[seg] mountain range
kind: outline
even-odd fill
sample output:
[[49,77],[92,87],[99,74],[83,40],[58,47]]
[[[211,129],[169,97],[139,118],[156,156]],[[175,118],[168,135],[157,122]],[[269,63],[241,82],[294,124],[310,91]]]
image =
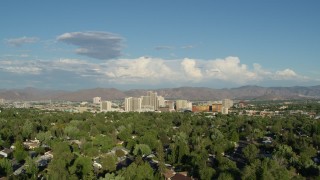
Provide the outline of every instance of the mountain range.
[[[202,87],[183,87],[175,88],[153,89],[153,90],[166,99],[175,99],[198,100],[219,100],[227,98],[242,100],[276,100],[299,99],[320,99],[320,85],[316,86],[306,86],[284,87],[271,87],[249,86],[244,86],[236,88],[224,89],[217,89]],[[102,100],[120,100],[126,97],[139,97],[147,94],[148,89],[136,89],[123,91],[113,88],[102,88],[86,89],[74,91],[48,90],[27,87],[23,89],[0,89],[0,98],[8,100],[22,100],[26,101],[49,100],[87,101],[92,101],[92,98],[97,96],[102,97]]]

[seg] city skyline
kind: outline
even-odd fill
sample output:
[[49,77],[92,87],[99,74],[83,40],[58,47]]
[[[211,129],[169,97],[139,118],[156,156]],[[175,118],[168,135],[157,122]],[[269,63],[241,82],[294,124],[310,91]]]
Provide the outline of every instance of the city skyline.
[[18,1],[4,1],[0,3],[0,21],[1,25],[0,44],[0,89],[7,88],[18,88],[31,87],[69,90],[99,87],[113,87],[121,89],[147,88],[145,89],[189,86],[219,88],[227,88],[248,85],[271,86],[308,86],[320,84],[319,62],[320,52],[320,26],[318,22],[320,2],[313,0],[305,2],[295,0],[273,1],[205,1],[196,2],[178,1],[165,1],[157,2],[141,1],[137,2],[123,1],[98,1],[94,2],[73,0],[68,2],[60,1],[47,2],[37,1],[30,2]]

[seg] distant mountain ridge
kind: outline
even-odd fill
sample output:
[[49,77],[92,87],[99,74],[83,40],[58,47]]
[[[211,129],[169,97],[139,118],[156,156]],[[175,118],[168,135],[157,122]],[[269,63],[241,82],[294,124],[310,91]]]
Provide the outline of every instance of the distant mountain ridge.
[[[320,99],[320,85],[316,86],[306,86],[284,87],[271,87],[249,86],[244,86],[236,88],[224,89],[217,89],[202,87],[184,87],[174,88],[152,89],[166,99],[176,99],[199,100],[220,100],[226,98],[244,100],[244,99],[251,100],[275,100],[298,99]],[[147,89],[135,89],[123,91],[113,88],[103,88],[85,89],[76,91],[46,90],[28,87],[23,89],[0,89],[0,98],[8,100],[23,100],[27,101],[48,100],[57,100],[80,101],[91,101],[93,97],[100,96],[104,100],[118,100],[123,99],[126,97],[138,97],[146,95]]]

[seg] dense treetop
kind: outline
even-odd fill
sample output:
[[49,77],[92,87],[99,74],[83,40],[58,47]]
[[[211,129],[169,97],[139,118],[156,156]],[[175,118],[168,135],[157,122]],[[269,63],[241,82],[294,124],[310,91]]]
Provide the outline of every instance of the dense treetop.
[[[127,113],[110,112],[106,113],[85,113],[49,112],[33,109],[1,109],[0,118],[0,145],[2,149],[15,145],[15,149],[11,158],[0,158],[0,176],[11,176],[14,170],[12,167],[13,159],[27,167],[25,173],[20,175],[20,178],[34,178],[40,175],[49,179],[163,179],[166,170],[171,168],[177,172],[187,172],[188,176],[201,179],[293,179],[316,178],[320,171],[318,150],[320,146],[320,121],[303,114],[285,114],[281,116],[266,117],[256,116],[223,115],[219,114],[213,117],[206,114],[182,113],[154,113],[150,112],[142,113],[131,112]],[[22,142],[35,138],[39,140],[41,144],[49,146],[54,157],[44,169],[37,168],[37,157],[32,158],[28,155],[29,151],[23,147]],[[318,106],[312,105],[302,105],[303,108],[318,112]],[[38,153],[38,157],[46,152],[43,145],[34,150]],[[94,163],[101,165],[101,167],[94,166]],[[289,108],[295,109],[296,105]]]

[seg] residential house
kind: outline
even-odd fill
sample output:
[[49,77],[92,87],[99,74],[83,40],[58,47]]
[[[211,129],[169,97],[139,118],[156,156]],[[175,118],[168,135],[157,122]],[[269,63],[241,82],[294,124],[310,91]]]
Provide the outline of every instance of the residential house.
[[25,147],[26,148],[29,150],[32,150],[39,147],[40,143],[40,141],[36,139],[34,140],[28,140],[24,142],[23,143],[23,144]]
[[11,153],[12,155],[13,149],[10,149],[6,148],[0,151],[0,155],[6,158],[10,157]]

